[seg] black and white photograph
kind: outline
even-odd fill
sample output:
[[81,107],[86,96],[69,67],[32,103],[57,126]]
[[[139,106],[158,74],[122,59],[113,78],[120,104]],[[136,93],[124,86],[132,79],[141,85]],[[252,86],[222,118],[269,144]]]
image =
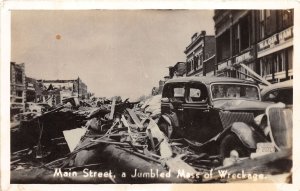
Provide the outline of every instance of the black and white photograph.
[[294,184],[293,139],[298,139],[293,132],[293,121],[294,41],[295,10],[292,6],[273,9],[218,8],[212,9],[118,9],[63,10],[10,10],[10,32],[9,83],[9,128],[9,141],[5,143],[9,150],[9,184],[181,184],[212,184],[257,183]]

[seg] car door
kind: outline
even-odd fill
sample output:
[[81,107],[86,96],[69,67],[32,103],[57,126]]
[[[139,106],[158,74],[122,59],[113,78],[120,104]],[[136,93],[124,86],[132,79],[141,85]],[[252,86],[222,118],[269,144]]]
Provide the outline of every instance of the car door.
[[216,113],[210,109],[209,105],[208,96],[209,96],[206,85],[199,82],[194,82],[187,85],[186,90],[186,102],[183,106],[184,110],[184,120],[189,123],[186,124],[185,137],[200,142],[204,142],[208,140],[217,134],[221,130],[214,128],[213,124],[218,119]]
[[[163,100],[161,110],[162,110],[162,114],[168,114],[173,120],[177,120],[175,124],[179,124],[177,128],[173,130],[178,131],[178,127],[180,127],[184,126],[183,111],[183,104],[185,101],[185,97],[184,99],[185,93],[185,83],[173,83],[171,84],[166,84],[164,88],[162,96],[162,100]],[[163,99],[167,98],[166,100]]]

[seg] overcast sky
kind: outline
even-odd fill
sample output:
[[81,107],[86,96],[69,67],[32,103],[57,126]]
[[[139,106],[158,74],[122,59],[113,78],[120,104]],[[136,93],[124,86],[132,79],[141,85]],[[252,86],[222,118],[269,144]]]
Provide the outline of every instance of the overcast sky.
[[98,96],[107,96],[120,95],[124,98],[126,97],[135,98],[151,92],[152,87],[158,86],[158,81],[168,74],[167,67],[179,61],[185,61],[184,49],[191,41],[191,35],[205,29],[208,35],[214,35],[213,10],[156,10],[122,11],[94,10],[92,11],[12,11],[12,61],[19,63],[25,63],[25,72],[27,76],[39,79],[74,79],[79,76],[88,86],[88,90]]

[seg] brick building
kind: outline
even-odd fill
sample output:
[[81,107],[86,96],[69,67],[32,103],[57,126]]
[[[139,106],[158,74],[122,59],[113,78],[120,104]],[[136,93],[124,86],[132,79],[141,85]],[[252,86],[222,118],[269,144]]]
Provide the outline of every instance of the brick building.
[[227,76],[245,79],[252,75],[241,65],[243,64],[257,73],[270,82],[275,82],[287,80],[292,78],[293,52],[293,10],[216,10],[213,18],[215,22],[216,50],[216,76]]
[[256,43],[255,36],[255,29],[254,24],[255,18],[255,12],[252,10],[215,10],[214,20],[215,22],[216,48],[216,70],[217,68],[216,76],[228,76],[233,77],[246,78],[246,76],[241,73],[248,73],[239,65],[242,63],[246,65],[251,69],[255,69],[255,47]]
[[294,78],[293,77],[293,21],[294,23],[293,14],[294,10],[290,9],[288,10],[262,10],[256,11],[257,19],[257,60],[257,72],[267,80],[271,82],[279,82]]
[[10,65],[10,84],[11,92],[10,96],[11,108],[11,116],[19,112],[21,111],[19,110],[25,110],[26,95],[25,76],[25,63],[17,64],[15,62],[11,62]]
[[215,74],[215,55],[212,56],[203,61],[203,76],[214,76]]
[[187,69],[186,76],[204,76],[206,75],[206,71],[204,69],[204,61],[212,57],[215,53],[215,36],[211,35],[206,35],[206,31],[201,31],[201,33],[200,34],[196,33],[192,36],[191,41],[191,42],[186,48],[184,52],[186,55],[186,64]]

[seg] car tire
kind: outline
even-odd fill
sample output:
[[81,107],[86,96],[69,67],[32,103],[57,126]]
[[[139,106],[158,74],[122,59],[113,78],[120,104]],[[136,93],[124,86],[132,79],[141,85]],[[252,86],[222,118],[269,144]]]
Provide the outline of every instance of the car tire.
[[220,154],[222,158],[226,158],[230,157],[230,155],[231,151],[236,150],[239,156],[240,157],[246,157],[250,156],[250,152],[251,153],[249,149],[245,147],[238,137],[235,134],[231,133],[227,135],[222,139],[220,146]]
[[167,122],[163,122],[159,124],[159,127],[162,132],[170,139],[172,137],[173,131],[173,127],[169,124]]

